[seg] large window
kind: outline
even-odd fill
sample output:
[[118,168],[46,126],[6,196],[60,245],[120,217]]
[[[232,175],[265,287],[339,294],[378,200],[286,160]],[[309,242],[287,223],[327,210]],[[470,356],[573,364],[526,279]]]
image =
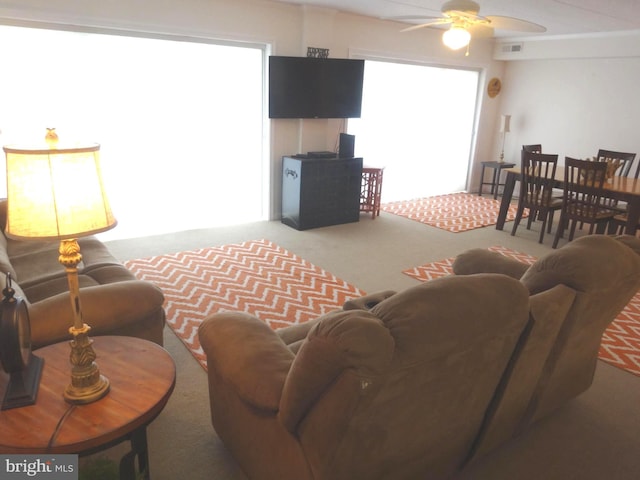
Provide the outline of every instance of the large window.
[[366,165],[385,167],[382,195],[382,201],[405,200],[465,190],[472,144],[478,82],[478,71],[366,60],[364,82],[362,118],[349,120],[348,127],[349,133],[356,135],[356,155],[362,156]]
[[[38,141],[44,137],[45,127],[55,127],[60,138],[101,143],[101,158],[109,195],[118,223],[115,229],[102,235],[108,238],[123,238],[265,219],[267,214],[268,181],[264,151],[263,94],[264,47],[224,45],[192,41],[0,26],[0,45],[11,46],[1,50],[3,73],[0,77],[0,140],[3,144]],[[4,175],[1,182],[4,191]]]

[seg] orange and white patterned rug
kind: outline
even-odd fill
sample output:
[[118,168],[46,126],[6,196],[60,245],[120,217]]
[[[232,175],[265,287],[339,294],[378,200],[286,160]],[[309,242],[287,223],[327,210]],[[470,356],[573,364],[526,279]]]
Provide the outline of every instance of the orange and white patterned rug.
[[253,315],[270,325],[274,329],[307,321],[342,306],[345,301],[366,294],[331,274],[267,240],[258,240],[236,244],[201,249],[128,261],[124,263],[138,278],[155,283],[163,290],[168,324],[201,364],[206,369],[206,357],[199,343],[197,332],[200,323],[209,314],[226,311],[242,311]]
[[[638,292],[613,322],[608,327],[603,335],[599,352],[599,358],[605,362],[634,374],[640,376],[640,292]],[[454,273],[452,267],[455,257],[453,257],[404,270],[403,273],[423,282]],[[528,264],[534,263],[536,258],[529,255],[517,252],[504,247],[495,246],[488,249]]]
[[[500,201],[470,193],[454,193],[452,194],[435,196],[411,200],[386,203],[380,206],[383,211],[421,222],[450,232],[457,233],[496,224],[500,206]],[[515,205],[510,205],[506,221],[514,220],[517,209]],[[529,213],[525,210],[524,217]]]

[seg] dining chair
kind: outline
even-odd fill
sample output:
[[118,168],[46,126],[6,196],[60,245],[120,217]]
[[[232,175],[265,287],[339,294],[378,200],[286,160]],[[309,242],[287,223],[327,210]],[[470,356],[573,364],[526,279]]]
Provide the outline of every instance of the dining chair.
[[523,147],[521,154],[521,177],[519,201],[511,235],[514,237],[525,208],[529,209],[529,215],[527,225],[528,231],[534,219],[542,219],[542,224],[539,239],[539,243],[543,242],[544,235],[546,228],[550,234],[553,221],[554,211],[562,209],[562,199],[553,196],[553,190],[552,186],[555,176],[558,158],[558,154],[545,154],[526,151]]
[[597,233],[605,233],[607,225],[614,216],[616,212],[605,205],[603,201],[604,196],[604,186],[607,164],[603,162],[576,159],[569,157],[565,157],[563,200],[560,218],[552,248],[556,248],[559,240],[563,235],[565,229],[570,225],[568,241],[573,240],[578,222],[591,225],[588,234]]
[[529,152],[536,153],[542,153],[542,148],[541,144],[532,144],[528,145],[522,145],[522,150]]
[[[616,170],[615,175],[620,176],[628,176],[637,153],[618,152],[609,150],[599,149],[596,159],[600,162],[620,161],[620,166]],[[637,169],[636,175],[639,173]]]
[[[616,169],[614,175],[628,177],[631,170],[632,165],[636,157],[636,153],[619,152],[615,151],[600,149],[595,160],[602,162],[608,162],[617,161],[621,164]],[[613,199],[607,199],[605,203],[610,208],[614,209],[620,214],[624,214],[627,208],[626,203]],[[635,179],[640,171],[640,169],[636,169]]]
[[[623,234],[627,221],[627,204],[618,202],[616,205],[616,209],[619,213],[613,217],[609,225],[608,233],[612,233]],[[632,159],[629,163],[629,171],[636,156],[636,154],[630,153],[623,153],[620,155],[625,155]],[[638,179],[640,174],[640,160],[635,169],[634,179]],[[636,231],[640,229],[640,223],[636,227]],[[609,152],[615,154],[620,152]]]
[[[621,213],[615,215],[610,221],[608,229],[608,234],[616,234],[620,235],[624,233],[627,222],[627,212]],[[640,223],[636,227],[636,231],[640,230]]]
[[[527,145],[522,145],[522,150],[529,152],[536,153],[542,153],[542,145],[540,144],[531,144]],[[559,189],[554,189],[552,195],[557,198],[562,198],[562,191]]]

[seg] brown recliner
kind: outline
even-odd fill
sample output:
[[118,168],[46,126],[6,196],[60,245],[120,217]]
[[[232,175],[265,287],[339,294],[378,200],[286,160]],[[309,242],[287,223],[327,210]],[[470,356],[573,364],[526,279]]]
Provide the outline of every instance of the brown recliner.
[[[311,323],[274,331],[258,319],[240,312],[210,315],[202,324],[198,337],[207,356],[212,424],[217,432],[250,479],[445,479],[460,469],[470,460],[497,447],[544,414],[587,388],[593,374],[602,329],[611,322],[640,286],[640,258],[628,245],[636,248],[635,240],[600,237],[589,240],[576,240],[529,267],[478,250],[462,255],[455,264],[462,274],[434,280],[395,294],[388,292],[348,302],[347,310],[332,312]],[[583,317],[591,318],[587,325],[580,325]],[[483,269],[498,273],[473,273]],[[596,266],[606,258],[605,266]]]
[[466,275],[491,272],[505,274],[519,279],[530,292],[531,320],[487,415],[487,423],[478,439],[473,453],[477,458],[501,443],[522,432],[529,426],[588,389],[593,381],[602,336],[605,330],[630,301],[640,287],[640,239],[630,236],[587,235],[572,242],[540,259],[530,266],[488,250],[473,249],[457,257],[453,265],[455,275]]
[[474,442],[492,398],[528,318],[528,293],[521,283],[505,276],[492,274],[458,278],[449,277],[422,284],[389,297],[368,310],[355,309],[330,313],[312,324],[296,355],[283,339],[289,337],[296,350],[298,336],[285,329],[277,333],[261,321],[243,313],[222,313],[209,316],[200,327],[199,338],[207,357],[212,422],[218,434],[250,479],[296,480],[311,479],[411,479],[444,478],[459,469]]

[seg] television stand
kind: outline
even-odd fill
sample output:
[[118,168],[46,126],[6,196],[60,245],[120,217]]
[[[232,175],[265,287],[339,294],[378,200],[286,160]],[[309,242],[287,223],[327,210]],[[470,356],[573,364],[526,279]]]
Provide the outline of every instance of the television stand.
[[362,158],[301,158],[297,156],[284,156],[282,168],[282,201],[281,222],[298,230],[302,230],[359,221],[360,209],[360,193],[362,173]]
[[336,158],[337,156],[338,155],[334,152],[328,151],[311,151],[306,154],[310,158]]

